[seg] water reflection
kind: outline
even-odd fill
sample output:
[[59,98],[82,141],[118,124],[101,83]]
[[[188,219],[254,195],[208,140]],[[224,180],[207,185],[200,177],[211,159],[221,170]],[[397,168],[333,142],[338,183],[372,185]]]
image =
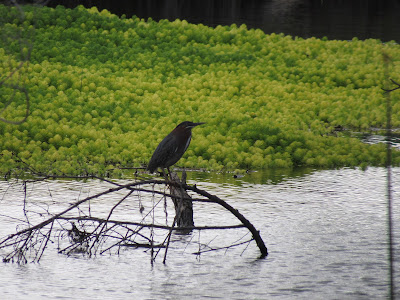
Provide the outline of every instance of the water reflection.
[[[387,281],[386,194],[386,174],[384,168],[369,168],[365,170],[350,169],[310,171],[302,174],[278,174],[275,183],[270,179],[255,180],[227,178],[227,183],[217,174],[189,174],[191,183],[218,195],[240,211],[260,230],[270,254],[266,260],[257,260],[258,250],[252,243],[241,256],[242,250],[230,250],[225,253],[211,253],[197,257],[191,254],[191,249],[185,248],[188,239],[204,241],[209,233],[194,232],[192,236],[176,237],[177,242],[171,251],[167,264],[157,263],[151,268],[148,253],[141,250],[125,249],[119,256],[105,255],[90,259],[79,257],[67,258],[54,252],[48,252],[41,263],[22,266],[7,264],[3,265],[0,274],[0,298],[24,299],[28,294],[31,299],[63,297],[67,299],[86,298],[119,299],[133,298],[138,299],[198,299],[208,297],[219,299],[268,299],[273,297],[279,299],[384,299],[388,290]],[[74,199],[105,189],[107,185],[95,180],[86,183],[50,181],[29,187],[29,193],[38,201],[53,201],[55,212]],[[18,217],[23,187],[17,182],[0,182],[0,230],[1,236],[14,229],[9,227],[16,220],[4,219],[5,214]],[[195,203],[195,225],[214,224],[224,218],[223,212],[206,204]],[[393,168],[395,240],[398,245],[400,228],[398,221],[400,217],[399,190],[400,168]],[[230,239],[234,233],[220,231],[217,239]],[[396,252],[396,270],[398,270],[400,259]],[[95,205],[101,211],[102,201]],[[396,283],[400,280],[397,272]]]
[[[307,167],[308,168],[282,169],[270,169],[258,171],[249,171],[240,173],[228,172],[224,172],[194,171],[187,171],[187,175],[188,181],[196,182],[206,182],[230,186],[230,185],[237,186],[241,186],[248,183],[253,184],[276,184],[289,178],[295,178],[302,177],[317,171],[319,169]],[[135,173],[130,171],[126,171],[122,174],[126,178],[135,178]],[[180,176],[182,170],[180,169],[175,169]]]
[[[349,136],[355,137],[359,139],[364,143],[370,144],[387,143],[389,139],[388,138],[387,136],[380,134],[372,132],[367,132],[369,133],[363,132],[349,132]],[[391,146],[395,148],[400,149],[400,137],[398,133],[399,132],[395,132],[391,138]]]

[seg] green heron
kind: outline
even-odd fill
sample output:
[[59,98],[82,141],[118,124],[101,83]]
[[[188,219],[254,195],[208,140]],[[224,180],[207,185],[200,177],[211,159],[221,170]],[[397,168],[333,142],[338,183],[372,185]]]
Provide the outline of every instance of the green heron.
[[191,139],[191,131],[194,127],[205,123],[202,122],[198,123],[194,123],[189,121],[184,121],[178,125],[175,129],[164,138],[157,147],[153,154],[147,167],[151,174],[158,168],[167,168],[169,174],[170,172],[169,167],[175,164],[183,155],[187,149],[190,143]]

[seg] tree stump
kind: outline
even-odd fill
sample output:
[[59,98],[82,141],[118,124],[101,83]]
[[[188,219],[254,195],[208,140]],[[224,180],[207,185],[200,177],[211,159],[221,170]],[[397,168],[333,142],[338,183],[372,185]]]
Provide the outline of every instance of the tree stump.
[[186,185],[186,173],[184,170],[182,174],[182,179],[180,179],[177,173],[171,173],[171,179],[175,184],[169,185],[170,189],[170,194],[174,196],[171,197],[174,204],[175,209],[176,223],[177,227],[194,227],[193,214],[193,206],[192,201],[190,196],[183,187]]

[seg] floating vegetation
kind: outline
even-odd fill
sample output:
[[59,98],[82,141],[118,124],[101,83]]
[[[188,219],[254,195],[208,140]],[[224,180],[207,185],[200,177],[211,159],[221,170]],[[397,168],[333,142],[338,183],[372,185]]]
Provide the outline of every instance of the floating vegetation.
[[[0,5],[1,32],[13,32],[20,27],[35,31],[31,51],[20,41],[26,38],[22,35],[14,37],[14,43],[6,39],[0,40],[0,82],[18,67],[23,53],[30,52],[29,62],[17,71],[26,75],[7,79],[9,84],[0,86],[0,117],[10,120],[21,119],[27,111],[23,92],[18,94],[9,86],[14,81],[24,86],[29,93],[30,111],[28,119],[20,125],[0,122],[0,174],[26,172],[26,164],[37,173],[70,174],[111,174],[118,177],[120,167],[139,167],[148,162],[152,152],[163,137],[182,121],[207,122],[206,126],[195,131],[195,140],[179,164],[184,167],[218,170],[235,170],[277,168],[291,168],[299,166],[326,167],[384,165],[386,156],[384,144],[370,145],[342,133],[342,128],[362,131],[385,126],[385,98],[381,89],[385,81],[382,50],[393,59],[390,72],[395,78],[400,72],[400,46],[395,43],[382,44],[378,39],[343,41],[311,38],[304,39],[278,34],[267,35],[260,30],[248,30],[245,25],[218,26],[214,28],[178,20],[173,21],[118,17],[105,10],[87,9],[81,6],[74,9],[23,6],[23,18],[15,17],[17,8]],[[400,120],[398,95],[393,91],[393,127],[400,127]],[[399,165],[400,151],[393,151],[393,163]]]

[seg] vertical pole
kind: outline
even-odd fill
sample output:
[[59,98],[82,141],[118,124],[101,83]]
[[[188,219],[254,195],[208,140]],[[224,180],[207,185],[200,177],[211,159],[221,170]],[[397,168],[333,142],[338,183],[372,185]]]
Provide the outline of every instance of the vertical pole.
[[[386,92],[386,157],[387,183],[387,189],[388,209],[387,207],[388,221],[387,225],[388,227],[388,245],[389,267],[389,299],[395,299],[394,274],[393,257],[393,235],[392,204],[392,180],[391,176],[392,154],[391,144],[392,142],[391,116],[392,112],[390,92]],[[383,56],[385,68],[385,79],[388,80],[389,78],[389,68],[390,58],[387,53],[383,53]]]

